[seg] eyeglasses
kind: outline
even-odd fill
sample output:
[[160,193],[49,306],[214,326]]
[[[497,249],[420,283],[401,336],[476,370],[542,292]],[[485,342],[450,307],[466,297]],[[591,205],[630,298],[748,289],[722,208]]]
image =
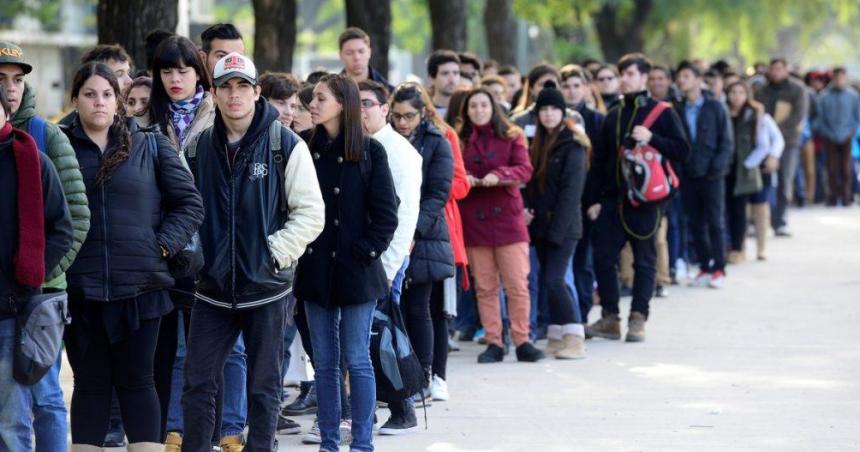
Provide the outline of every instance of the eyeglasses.
[[391,117],[392,121],[397,122],[405,120],[405,121],[410,122],[414,120],[421,115],[419,112],[412,112],[401,114],[392,112]]
[[604,77],[599,77],[596,79],[600,82],[605,82],[614,80],[617,77],[613,76],[608,76]]
[[381,105],[381,104],[372,100],[368,99],[364,99],[360,101],[361,108],[366,109],[373,108],[373,107]]

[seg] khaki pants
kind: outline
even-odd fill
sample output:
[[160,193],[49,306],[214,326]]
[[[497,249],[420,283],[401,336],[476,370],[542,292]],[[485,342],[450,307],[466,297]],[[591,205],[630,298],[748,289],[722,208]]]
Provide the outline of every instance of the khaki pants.
[[498,247],[466,247],[471,270],[475,283],[475,290],[481,322],[485,330],[485,336],[488,343],[502,346],[502,326],[499,295],[500,281],[505,290],[508,312],[511,324],[511,333],[514,344],[518,346],[529,341],[529,326],[530,298],[528,289],[529,257],[528,243],[522,242]]
[[[669,268],[669,259],[667,235],[668,225],[668,219],[664,216],[661,220],[660,226],[656,235],[656,259],[657,266],[656,281],[657,285],[663,286],[667,286],[671,284],[671,278]],[[619,262],[620,278],[622,283],[627,287],[632,287],[634,278],[633,261],[633,255],[631,246],[628,242],[622,250]]]

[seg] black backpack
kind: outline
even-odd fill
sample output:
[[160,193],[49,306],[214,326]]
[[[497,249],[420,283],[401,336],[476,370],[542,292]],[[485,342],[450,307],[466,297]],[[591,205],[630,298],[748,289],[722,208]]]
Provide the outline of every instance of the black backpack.
[[424,385],[424,371],[413,349],[406,333],[402,316],[399,308],[390,297],[384,297],[377,305],[371,327],[371,337],[370,354],[375,373],[376,383],[377,400],[389,403],[394,403],[402,401],[421,391]]

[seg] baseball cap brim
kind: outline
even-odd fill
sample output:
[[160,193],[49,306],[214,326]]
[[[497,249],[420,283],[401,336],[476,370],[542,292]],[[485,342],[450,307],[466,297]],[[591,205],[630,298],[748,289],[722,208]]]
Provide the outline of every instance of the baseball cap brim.
[[12,59],[0,57],[0,64],[12,64],[20,66],[24,72],[24,74],[29,74],[33,69],[31,65],[20,61],[16,59]]
[[220,87],[227,83],[231,79],[236,78],[240,78],[245,80],[254,85],[257,85],[257,80],[241,71],[233,71],[219,77],[214,80],[214,84],[216,87]]

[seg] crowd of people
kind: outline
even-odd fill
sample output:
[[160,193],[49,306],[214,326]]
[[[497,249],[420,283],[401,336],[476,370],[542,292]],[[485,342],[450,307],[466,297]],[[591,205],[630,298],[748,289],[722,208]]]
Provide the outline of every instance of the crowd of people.
[[[298,434],[321,451],[373,451],[375,435],[398,435],[418,431],[417,409],[449,400],[447,358],[464,341],[484,344],[478,363],[502,362],[513,347],[517,362],[585,358],[587,338],[622,339],[621,296],[632,296],[624,340],[644,342],[651,298],[668,296],[671,284],[721,289],[728,281],[728,267],[746,260],[745,238],[754,233],[756,260],[765,261],[768,232],[787,237],[790,203],[852,206],[856,194],[860,100],[843,68],[795,75],[783,58],[756,66],[749,76],[724,62],[682,61],[674,67],[654,65],[642,53],[627,54],[615,63],[539,64],[526,73],[468,53],[436,49],[427,60],[427,79],[392,85],[371,64],[370,38],[362,29],[348,28],[338,40],[343,72],[314,71],[303,80],[290,73],[258,73],[238,29],[219,23],[202,32],[200,48],[187,38],[156,30],[147,37],[147,60],[137,66],[119,45],[99,45],[84,54],[68,95],[74,110],[55,125],[37,114],[34,88],[25,80],[35,68],[25,48],[0,42],[0,251],[0,450],[65,451],[69,428],[74,452],[127,445],[129,451],[276,451],[278,434]],[[63,345],[74,379],[69,426],[59,378],[62,353],[34,385],[17,378],[22,305],[39,293],[65,293]],[[423,390],[383,404],[377,402],[377,372],[371,360],[371,329],[380,300],[392,301],[402,313],[404,335],[423,371]],[[294,399],[283,386],[296,336],[313,365],[313,381],[302,382]],[[291,417],[316,415],[307,433]],[[375,414],[382,405],[391,413],[384,421]],[[589,314],[597,304],[601,313],[589,325]]]

